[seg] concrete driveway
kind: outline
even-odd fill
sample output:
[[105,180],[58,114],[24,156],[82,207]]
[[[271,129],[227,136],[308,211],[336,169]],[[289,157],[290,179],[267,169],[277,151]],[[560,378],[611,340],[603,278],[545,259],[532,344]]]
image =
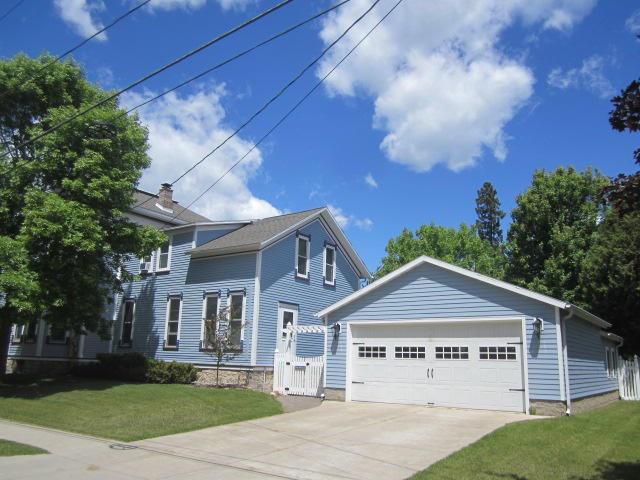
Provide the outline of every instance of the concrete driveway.
[[145,479],[178,478],[185,479],[224,478],[365,479],[374,478],[397,479],[406,478],[505,424],[533,418],[521,414],[380,404],[326,402],[318,407],[263,419],[146,440],[122,446],[104,440],[0,421],[0,437],[35,445],[49,450],[52,455],[0,458],[0,478],[49,480],[82,478]]

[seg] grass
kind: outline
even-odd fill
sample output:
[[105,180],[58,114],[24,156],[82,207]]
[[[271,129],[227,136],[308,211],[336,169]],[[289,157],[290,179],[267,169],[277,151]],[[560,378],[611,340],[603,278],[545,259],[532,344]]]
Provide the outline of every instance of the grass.
[[48,453],[47,451],[39,448],[17,442],[13,442],[8,440],[0,439],[0,457],[8,456],[27,455],[31,455]]
[[576,416],[523,422],[508,425],[486,436],[477,442],[459,451],[415,475],[412,479],[429,480],[502,479],[525,480],[551,479],[582,480],[640,480],[640,402],[618,402],[609,406]]
[[249,390],[202,388],[185,385],[134,384],[109,381],[80,379],[66,377],[61,379],[0,382],[0,417],[10,420],[124,441],[131,441],[205,428],[282,413],[282,407],[276,399],[269,395]]

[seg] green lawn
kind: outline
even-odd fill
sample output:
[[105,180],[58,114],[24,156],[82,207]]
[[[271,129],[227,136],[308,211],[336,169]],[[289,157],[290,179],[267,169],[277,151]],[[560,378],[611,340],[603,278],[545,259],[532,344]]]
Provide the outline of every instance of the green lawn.
[[39,448],[24,444],[10,441],[8,440],[0,439],[0,457],[6,456],[29,455],[48,453],[47,451]]
[[507,479],[518,480],[570,480],[640,480],[640,402],[617,402],[616,404],[576,416],[532,421],[507,425],[466,448],[459,451],[412,478],[423,480]]
[[277,414],[283,412],[278,400],[269,395],[249,390],[202,388],[185,385],[132,384],[108,381],[67,378],[56,380],[41,380],[8,384],[0,382],[0,418],[125,441],[130,441],[193,430]]

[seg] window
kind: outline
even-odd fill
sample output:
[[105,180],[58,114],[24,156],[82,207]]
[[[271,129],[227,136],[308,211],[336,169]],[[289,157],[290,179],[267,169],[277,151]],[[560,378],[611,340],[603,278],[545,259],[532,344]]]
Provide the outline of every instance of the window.
[[47,343],[52,344],[65,344],[68,338],[67,331],[64,327],[53,325],[49,325],[49,332],[47,338]]
[[244,294],[232,294],[229,299],[229,327],[230,331],[229,336],[231,344],[241,349],[241,343],[243,335],[244,311],[244,301],[245,297]]
[[171,248],[171,244],[169,240],[168,242],[163,245],[158,249],[157,257],[157,266],[156,271],[168,271],[170,268]]
[[614,348],[605,348],[605,366],[608,378],[617,378],[617,356]]
[[330,245],[326,245],[324,251],[324,280],[326,284],[331,285],[335,285],[336,259],[336,248]]
[[[204,296],[203,315],[202,338],[202,348],[211,348],[208,338],[208,335],[217,333],[217,318],[219,311],[218,307],[219,303],[219,298],[217,294],[212,294]],[[208,333],[207,328],[211,328]]]
[[152,255],[147,255],[140,259],[140,273],[148,273],[152,272],[153,265],[152,261],[153,259]]
[[500,347],[492,346],[484,346],[479,348],[480,356],[481,360],[517,360],[516,351],[516,347],[512,346],[498,346]]
[[167,313],[165,341],[164,347],[168,349],[177,349],[179,344],[179,326],[181,314],[181,306],[182,302],[181,297],[169,297],[167,304]]
[[468,353],[468,347],[458,346],[436,346],[435,349],[435,359],[461,360],[466,360],[469,358]]
[[15,324],[14,330],[13,343],[35,343],[37,339],[38,332],[38,328],[39,320],[33,320],[25,324],[19,325]]
[[308,278],[309,270],[310,241],[309,238],[301,235],[299,235],[296,240],[296,275],[303,278]]
[[426,358],[426,347],[406,346],[395,346],[395,359],[422,359]]
[[386,346],[359,346],[358,351],[358,358],[386,358]]
[[122,346],[132,346],[132,341],[133,327],[135,308],[135,300],[131,299],[128,299],[123,302],[122,319],[122,326],[120,344]]

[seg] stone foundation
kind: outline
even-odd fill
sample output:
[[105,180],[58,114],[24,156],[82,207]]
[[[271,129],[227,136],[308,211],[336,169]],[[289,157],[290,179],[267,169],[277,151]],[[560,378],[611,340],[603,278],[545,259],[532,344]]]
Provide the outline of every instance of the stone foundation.
[[620,399],[619,392],[617,391],[607,393],[583,398],[571,401],[571,413],[576,414],[597,408],[616,402]]
[[536,400],[530,400],[530,412],[532,415],[551,416],[562,416],[566,414],[566,406],[564,402],[558,401]]
[[325,400],[341,401],[345,401],[345,390],[343,389],[327,388],[324,389]]
[[9,358],[7,362],[6,374],[13,374],[40,375],[63,375],[69,373],[73,365],[77,360],[65,359],[55,360],[51,359]]
[[[269,393],[273,390],[273,369],[266,367],[262,367],[251,369],[243,368],[221,367],[219,374],[219,385],[226,387],[241,387],[259,391]],[[203,368],[198,373],[196,384],[202,386],[216,386],[216,370],[211,368]]]

